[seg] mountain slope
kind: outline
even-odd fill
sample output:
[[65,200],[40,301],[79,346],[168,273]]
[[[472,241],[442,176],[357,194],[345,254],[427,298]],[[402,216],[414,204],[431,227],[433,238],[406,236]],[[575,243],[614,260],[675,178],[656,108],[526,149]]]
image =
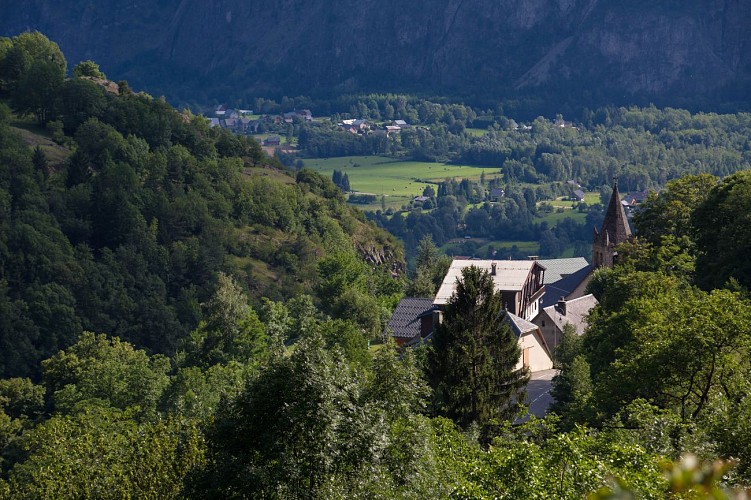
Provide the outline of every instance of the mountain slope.
[[98,60],[105,70],[125,77],[137,86],[185,100],[268,94],[325,94],[334,91],[384,90],[426,90],[445,93],[460,92],[480,97],[506,98],[516,96],[555,97],[558,101],[589,104],[592,100],[643,100],[679,104],[698,97],[711,101],[739,99],[747,102],[751,69],[751,5],[738,1],[632,2],[625,4],[587,0],[526,0],[521,2],[480,0],[352,1],[337,2],[282,0],[266,2],[231,0],[216,1],[178,0],[87,3],[32,0],[0,6],[0,31],[8,36],[26,29],[39,29],[58,42],[74,63],[87,58]]

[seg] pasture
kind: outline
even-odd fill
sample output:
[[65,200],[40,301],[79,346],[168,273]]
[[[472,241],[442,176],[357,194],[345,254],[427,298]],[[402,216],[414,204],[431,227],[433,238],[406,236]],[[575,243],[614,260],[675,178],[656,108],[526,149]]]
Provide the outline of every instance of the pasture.
[[509,241],[491,240],[484,238],[473,238],[469,239],[459,239],[453,240],[440,247],[443,252],[451,256],[458,255],[471,256],[486,259],[508,259],[510,256],[523,259],[530,255],[536,255],[539,251],[539,243],[535,241]]
[[487,180],[500,175],[500,170],[486,167],[477,167],[438,163],[399,160],[381,156],[352,156],[322,159],[304,159],[305,167],[313,169],[330,178],[334,170],[339,170],[348,175],[351,188],[355,192],[374,194],[378,196],[378,203],[370,205],[360,205],[365,209],[373,209],[380,208],[380,196],[383,195],[387,206],[398,208],[413,198],[421,195],[425,187],[432,184],[434,189],[438,189],[436,184],[448,178],[479,180],[484,171]]

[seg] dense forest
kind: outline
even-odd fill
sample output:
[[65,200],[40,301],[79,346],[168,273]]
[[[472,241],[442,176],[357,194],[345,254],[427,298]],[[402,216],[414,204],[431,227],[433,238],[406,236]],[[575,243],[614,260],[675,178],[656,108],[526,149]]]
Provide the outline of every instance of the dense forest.
[[[392,308],[406,292],[431,290],[445,263],[427,238],[420,245],[414,282],[405,277],[402,244],[347,205],[337,185],[310,170],[289,171],[252,140],[210,127],[205,119],[106,79],[94,62],[81,62],[67,75],[67,61],[57,45],[36,32],[0,40],[0,411],[0,498],[353,498],[530,498],[721,497],[751,484],[748,428],[751,333],[751,269],[746,257],[751,249],[751,177],[747,170],[719,179],[709,174],[683,176],[649,198],[634,220],[638,238],[619,249],[621,266],[598,271],[590,287],[600,301],[582,338],[569,335],[555,357],[562,371],[554,385],[557,413],[541,420],[525,416],[523,371],[509,369],[520,354],[512,334],[496,323],[500,300],[481,273],[467,274],[433,346],[401,352],[379,337]],[[466,335],[467,304],[482,304],[478,336]],[[461,375],[474,362],[476,377]]]

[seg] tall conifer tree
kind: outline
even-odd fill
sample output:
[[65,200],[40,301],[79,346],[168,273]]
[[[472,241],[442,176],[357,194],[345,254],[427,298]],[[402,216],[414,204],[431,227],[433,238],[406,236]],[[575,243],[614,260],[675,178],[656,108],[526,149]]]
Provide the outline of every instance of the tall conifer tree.
[[443,322],[436,327],[429,362],[430,378],[433,386],[438,411],[465,428],[475,422],[485,429],[495,420],[508,420],[514,417],[518,403],[524,400],[529,375],[527,368],[515,369],[521,352],[514,334],[504,321],[500,294],[495,291],[492,277],[488,272],[472,266],[463,270],[461,279],[457,280],[457,288],[445,308]]

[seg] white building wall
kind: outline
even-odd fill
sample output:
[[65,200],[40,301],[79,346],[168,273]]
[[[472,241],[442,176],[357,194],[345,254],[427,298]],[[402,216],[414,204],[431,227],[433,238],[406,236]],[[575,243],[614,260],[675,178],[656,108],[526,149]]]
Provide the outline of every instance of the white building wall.
[[523,367],[524,349],[529,348],[529,367],[531,372],[553,369],[553,363],[551,358],[541,342],[537,333],[533,330],[522,335],[518,341],[522,353],[516,368],[518,369]]

